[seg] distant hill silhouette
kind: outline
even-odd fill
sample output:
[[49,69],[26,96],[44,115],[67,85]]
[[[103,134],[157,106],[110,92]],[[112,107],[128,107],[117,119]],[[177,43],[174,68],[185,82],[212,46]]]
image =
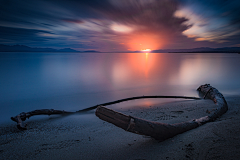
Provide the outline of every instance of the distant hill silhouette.
[[90,50],[86,50],[86,51],[83,52],[98,52],[100,51]]
[[79,52],[79,51],[69,48],[59,49],[59,50],[51,48],[33,48],[23,45],[12,45],[14,46],[0,44],[0,52]]
[[239,53],[240,51],[240,47],[231,47],[217,48],[201,47],[201,48],[185,49],[170,49],[158,50],[154,50],[150,52],[161,53]]
[[[240,53],[240,47],[228,47],[218,48],[200,47],[202,48],[184,49],[167,49],[157,50],[153,50],[150,52],[157,53]],[[79,51],[69,48],[60,49],[46,48],[33,48],[23,45],[15,45],[9,46],[11,45],[6,45],[0,44],[0,52],[81,52],[85,53],[90,52],[98,52],[100,51],[93,50]],[[132,53],[136,53],[141,52],[143,51],[136,51]],[[130,51],[125,51],[128,52]]]

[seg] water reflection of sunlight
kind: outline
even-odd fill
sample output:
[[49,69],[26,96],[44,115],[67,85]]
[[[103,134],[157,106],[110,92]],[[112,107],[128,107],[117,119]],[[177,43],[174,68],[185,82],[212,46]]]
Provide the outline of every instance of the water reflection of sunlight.
[[129,75],[129,71],[128,66],[123,63],[119,62],[120,63],[116,63],[113,67],[113,69],[112,76],[113,74],[113,79],[116,84],[123,83],[128,80],[130,73]]
[[148,78],[150,69],[152,68],[154,62],[153,61],[152,54],[150,57],[150,53],[138,53],[136,54],[130,54],[128,55],[129,57],[131,67],[134,71],[136,75],[137,74],[141,76],[145,76],[143,77]]
[[152,102],[150,99],[146,99],[143,104],[144,107],[148,107],[154,104]]
[[149,72],[148,63],[148,59],[149,53],[145,53],[146,57],[145,64],[145,77],[148,78],[148,70]]
[[221,65],[221,59],[216,58],[214,59],[207,59],[202,57],[205,55],[199,55],[194,55],[194,59],[193,57],[184,59],[181,66],[179,74],[179,83],[182,85],[189,85],[197,83],[201,84],[202,83],[207,81],[209,83],[215,80],[216,79],[221,79],[224,77],[221,77],[221,69],[220,71]]
[[154,56],[150,53],[127,53],[125,57],[124,55],[124,58],[119,58],[118,62],[114,64],[113,68],[112,69],[112,81],[115,86],[121,87],[127,84],[125,84],[125,83],[130,81],[134,83],[131,85],[135,86],[136,84],[145,83],[147,82],[151,72],[154,68]]

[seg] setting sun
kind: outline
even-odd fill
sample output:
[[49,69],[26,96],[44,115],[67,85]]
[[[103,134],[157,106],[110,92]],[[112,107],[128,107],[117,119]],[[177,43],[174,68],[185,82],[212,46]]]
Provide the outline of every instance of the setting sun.
[[149,52],[152,50],[150,49],[144,49],[140,51]]
[[139,32],[131,34],[131,36],[127,41],[128,48],[133,51],[137,51],[150,52],[152,50],[156,50],[163,47],[163,46],[167,40],[163,41],[162,38],[165,35],[161,35],[161,36],[150,33],[140,33]]

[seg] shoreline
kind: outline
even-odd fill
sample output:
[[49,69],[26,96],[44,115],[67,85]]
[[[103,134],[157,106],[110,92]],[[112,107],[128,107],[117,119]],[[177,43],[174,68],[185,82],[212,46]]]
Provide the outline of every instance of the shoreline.
[[[229,107],[228,111],[221,117],[215,121],[204,125],[161,142],[148,137],[127,132],[111,124],[101,120],[94,115],[95,111],[89,111],[83,114],[78,114],[67,116],[45,116],[41,119],[34,119],[34,117],[26,121],[28,123],[29,129],[25,131],[19,131],[16,126],[16,123],[0,125],[0,159],[238,159],[240,153],[238,153],[240,146],[239,124],[240,120],[239,113],[240,115],[240,96],[230,96],[226,98]],[[146,107],[139,107],[139,109],[120,108],[116,110],[125,114],[153,121],[168,123],[177,123],[201,117],[208,114],[207,109],[210,113],[212,109],[216,108],[214,103],[210,100],[188,100],[186,101],[179,101]]]

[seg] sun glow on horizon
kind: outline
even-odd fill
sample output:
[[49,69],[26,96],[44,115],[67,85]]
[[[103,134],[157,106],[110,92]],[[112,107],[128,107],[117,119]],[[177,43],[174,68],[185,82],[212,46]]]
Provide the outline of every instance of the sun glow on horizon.
[[146,52],[150,52],[152,50],[150,49],[143,49],[140,51]]
[[152,50],[156,50],[163,47],[163,46],[166,42],[167,41],[163,41],[161,37],[159,35],[155,35],[151,33],[133,33],[126,41],[128,42],[125,44],[129,45],[127,46],[130,50],[135,51],[150,52]]

